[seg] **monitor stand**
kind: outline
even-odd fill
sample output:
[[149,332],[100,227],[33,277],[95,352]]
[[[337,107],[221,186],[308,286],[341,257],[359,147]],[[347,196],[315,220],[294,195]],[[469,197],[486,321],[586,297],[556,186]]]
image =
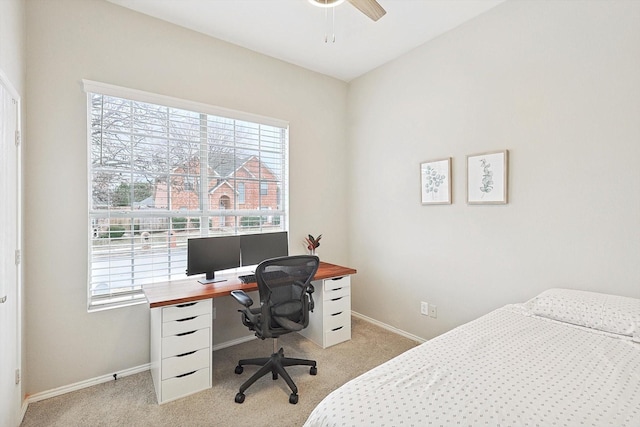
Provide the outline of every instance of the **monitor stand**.
[[198,280],[198,282],[204,285],[210,284],[227,281],[227,279],[213,279],[209,280],[203,279],[202,280]]
[[221,282],[226,281],[228,280],[226,279],[216,279],[215,276],[215,272],[210,272],[212,273],[206,273],[206,277],[204,279],[198,280],[198,282],[204,285]]

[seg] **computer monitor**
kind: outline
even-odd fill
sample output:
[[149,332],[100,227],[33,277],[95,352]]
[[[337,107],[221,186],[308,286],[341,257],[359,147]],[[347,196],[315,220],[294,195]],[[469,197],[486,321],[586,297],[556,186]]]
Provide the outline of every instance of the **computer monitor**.
[[288,233],[285,231],[281,232],[264,233],[244,235],[240,235],[241,254],[243,266],[256,265],[267,259],[288,255]]
[[206,274],[205,279],[198,281],[203,284],[219,282],[227,279],[215,279],[215,272],[227,269],[240,267],[240,236],[220,236],[218,237],[209,237],[188,239],[187,254],[187,275]]

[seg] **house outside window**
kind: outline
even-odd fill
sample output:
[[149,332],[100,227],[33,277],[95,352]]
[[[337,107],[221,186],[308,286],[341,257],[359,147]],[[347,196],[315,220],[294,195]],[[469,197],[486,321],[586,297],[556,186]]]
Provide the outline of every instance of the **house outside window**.
[[[142,287],[147,284],[185,278],[187,239],[192,238],[287,230],[288,206],[288,123],[183,100],[88,81],[84,81],[88,97],[89,191],[89,268],[88,303],[91,310],[144,302]],[[262,189],[269,186],[276,188],[271,195],[263,193]],[[267,208],[272,215],[264,218],[262,208]]]

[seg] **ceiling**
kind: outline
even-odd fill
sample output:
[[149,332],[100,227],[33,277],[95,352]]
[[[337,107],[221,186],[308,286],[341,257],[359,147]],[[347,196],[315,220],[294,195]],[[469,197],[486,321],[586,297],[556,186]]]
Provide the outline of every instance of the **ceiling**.
[[[347,2],[329,10],[327,17],[324,9],[313,6],[306,0],[107,0],[113,3],[214,37],[299,66],[346,81],[351,80],[474,18],[499,4],[505,0],[377,0],[388,13],[376,22],[372,21]],[[335,10],[335,24],[332,16]],[[335,33],[335,42],[331,41]]]

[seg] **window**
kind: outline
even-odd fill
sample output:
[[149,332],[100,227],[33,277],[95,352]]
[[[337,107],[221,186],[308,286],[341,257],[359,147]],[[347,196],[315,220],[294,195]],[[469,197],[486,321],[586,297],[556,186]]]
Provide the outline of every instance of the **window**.
[[264,181],[260,183],[260,194],[263,195],[268,195],[268,182],[264,182]]
[[[288,126],[286,122],[158,95],[87,81],[83,81],[88,97],[89,188],[89,309],[96,309],[143,302],[142,285],[185,277],[187,238],[287,230],[288,208]],[[271,196],[262,192],[263,186],[276,187]],[[268,217],[260,215],[265,207],[271,211]]]

